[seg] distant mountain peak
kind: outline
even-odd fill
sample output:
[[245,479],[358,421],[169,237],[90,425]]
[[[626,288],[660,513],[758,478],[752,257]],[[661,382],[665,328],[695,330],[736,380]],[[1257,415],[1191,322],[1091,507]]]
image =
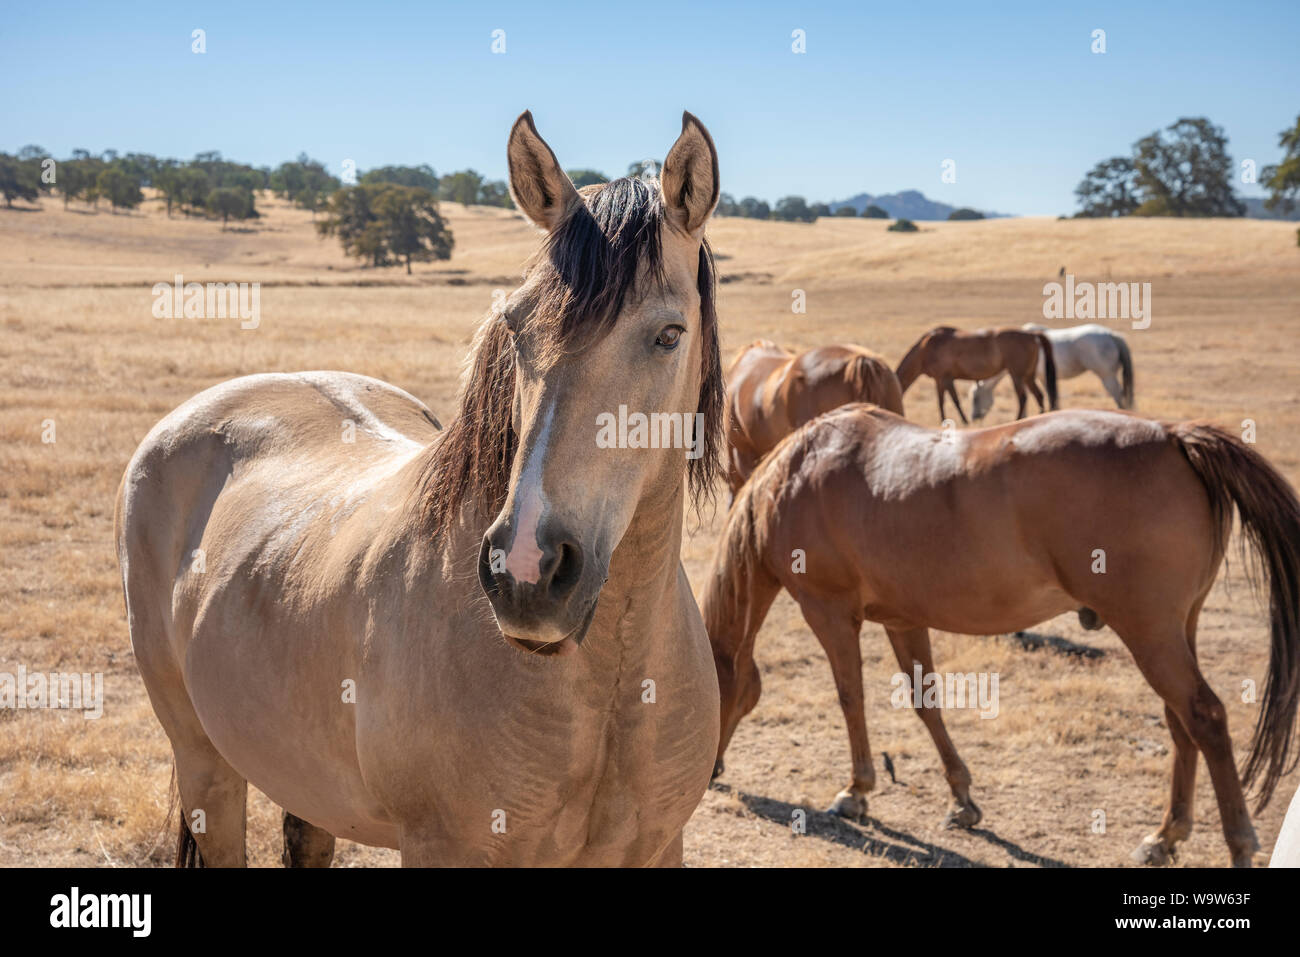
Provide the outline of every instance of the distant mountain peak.
[[[833,213],[844,207],[853,207],[859,215],[868,205],[875,205],[883,209],[894,219],[903,218],[920,221],[947,220],[949,215],[958,208],[962,208],[931,200],[918,190],[910,189],[889,194],[875,195],[862,193],[842,201],[835,201],[828,204]],[[982,211],[987,218],[999,218],[1011,215],[997,212]]]

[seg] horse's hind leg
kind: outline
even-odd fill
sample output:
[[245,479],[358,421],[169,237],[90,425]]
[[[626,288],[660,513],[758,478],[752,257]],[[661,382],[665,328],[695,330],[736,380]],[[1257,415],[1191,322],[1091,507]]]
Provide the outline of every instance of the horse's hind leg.
[[796,596],[805,619],[816,635],[828,657],[849,736],[853,775],[850,785],[838,793],[828,811],[852,819],[860,818],[866,814],[868,804],[866,795],[875,787],[875,777],[865,720],[859,639],[860,621],[850,610],[806,596]]
[[[1224,706],[1203,678],[1183,627],[1133,628],[1112,624],[1131,652],[1143,675],[1172,711],[1193,744],[1205,757],[1218,802],[1224,834],[1233,866],[1249,866],[1259,846],[1247,809],[1234,759]],[[1185,787],[1190,790],[1192,780],[1180,780],[1176,766],[1171,806]],[[1176,749],[1179,745],[1177,732],[1171,727]],[[1177,813],[1171,809],[1171,816],[1177,821]],[[1194,761],[1188,757],[1182,759],[1194,765]]]
[[332,862],[335,846],[335,837],[328,832],[286,811],[283,816],[284,846],[282,856],[284,866],[290,868],[328,868]]
[[1145,838],[1132,854],[1134,860],[1142,864],[1163,865],[1173,860],[1176,845],[1190,835],[1193,825],[1194,786],[1199,752],[1189,733],[1174,710],[1166,703],[1165,716],[1175,746],[1172,760],[1170,797],[1160,829]]
[[1013,382],[1018,404],[1018,408],[1016,419],[1019,420],[1025,417],[1027,402],[1026,384],[1023,380],[1017,377],[1013,377]]
[[1122,386],[1113,371],[1105,374],[1097,374],[1105,389],[1115,402],[1118,408],[1125,409],[1125,401]]
[[[183,827],[187,826],[197,844],[200,867],[246,867],[245,833],[247,782],[206,742],[178,747],[173,739]],[[184,866],[186,862],[178,860],[178,866]]]
[[[964,762],[960,759],[943,723],[940,709],[921,706],[915,711],[932,738],[940,756],[955,803],[946,814],[943,824],[945,828],[966,828],[975,826],[982,818],[982,813],[970,796],[971,776]],[[933,663],[928,629],[923,627],[905,630],[885,629],[901,669],[912,680],[916,663],[920,663],[923,675],[933,674]]]
[[133,650],[153,708],[173,747],[182,816],[176,866],[245,867],[246,781],[229,765],[210,742],[195,711],[180,670],[165,639],[166,627],[153,604],[140,598],[141,591],[128,580],[127,605]]

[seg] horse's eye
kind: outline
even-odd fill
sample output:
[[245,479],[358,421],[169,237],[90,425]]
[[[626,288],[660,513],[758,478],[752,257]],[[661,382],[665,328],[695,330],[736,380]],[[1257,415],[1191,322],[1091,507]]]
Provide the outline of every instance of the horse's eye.
[[684,331],[684,327],[677,325],[670,325],[661,331],[655,341],[655,345],[667,351],[672,351],[679,343],[681,335]]

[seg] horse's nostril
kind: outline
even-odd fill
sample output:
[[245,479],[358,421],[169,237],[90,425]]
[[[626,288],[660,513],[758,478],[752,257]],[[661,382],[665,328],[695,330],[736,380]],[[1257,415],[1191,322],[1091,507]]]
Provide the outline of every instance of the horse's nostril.
[[553,597],[563,597],[575,587],[581,576],[583,561],[581,549],[571,543],[563,543],[558,546],[554,571],[550,578],[549,589]]

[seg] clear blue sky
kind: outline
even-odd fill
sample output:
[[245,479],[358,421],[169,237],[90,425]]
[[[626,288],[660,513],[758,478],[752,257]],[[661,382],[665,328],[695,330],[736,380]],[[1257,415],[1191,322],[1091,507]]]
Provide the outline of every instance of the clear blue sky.
[[[706,6],[703,2],[597,3],[233,2],[214,3],[9,2],[0,31],[0,151],[35,143],[62,157],[80,146],[187,158],[208,148],[253,165],[274,165],[305,150],[338,173],[345,158],[362,170],[378,165],[430,163],[439,173],[467,167],[503,179],[505,135],[516,114],[528,107],[564,165],[621,174],[634,159],[663,156],[679,129],[681,109],[690,109],[708,125],[719,147],[724,191],[768,199],[795,193],[820,201],[913,188],[948,203],[1022,214],[1057,214],[1074,210],[1072,189],[1094,161],[1125,152],[1137,138],[1184,115],[1204,115],[1226,129],[1233,157],[1277,162],[1277,134],[1300,114],[1300,1],[1248,3],[865,3],[753,2]],[[191,30],[206,30],[207,53],[191,53]],[[1107,53],[1090,53],[1092,30],[1105,29]],[[956,160],[957,183],[940,182],[944,159]],[[807,53],[790,52],[794,29],[806,31]],[[494,29],[506,32],[506,54],[490,52]]]

